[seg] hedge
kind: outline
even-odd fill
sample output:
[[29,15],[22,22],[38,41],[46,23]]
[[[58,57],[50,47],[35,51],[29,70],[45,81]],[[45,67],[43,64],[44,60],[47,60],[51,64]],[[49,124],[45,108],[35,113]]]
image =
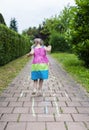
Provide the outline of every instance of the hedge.
[[57,32],[51,32],[49,39],[49,44],[53,45],[52,46],[52,51],[55,51],[53,52],[58,51],[64,52],[69,50],[70,48],[65,39],[64,35]]
[[30,45],[31,47],[30,42],[30,38],[26,36],[21,35],[5,26],[5,25],[0,24],[0,66],[4,65],[9,62],[19,57],[24,55],[25,54],[30,50]]

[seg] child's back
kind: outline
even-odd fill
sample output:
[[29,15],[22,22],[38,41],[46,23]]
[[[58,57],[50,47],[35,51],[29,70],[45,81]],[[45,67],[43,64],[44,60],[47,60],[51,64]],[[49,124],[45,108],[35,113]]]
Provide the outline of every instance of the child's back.
[[40,46],[42,47],[37,48],[39,47],[35,47],[34,50],[34,55],[33,64],[38,63],[48,63],[49,62],[47,56],[46,55],[46,51],[44,47],[45,46]]

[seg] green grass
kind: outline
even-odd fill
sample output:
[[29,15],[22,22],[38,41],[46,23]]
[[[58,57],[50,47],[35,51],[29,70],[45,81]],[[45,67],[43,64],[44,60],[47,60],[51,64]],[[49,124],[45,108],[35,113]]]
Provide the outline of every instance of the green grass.
[[30,59],[25,56],[27,55],[23,56],[5,65],[1,67],[0,68],[0,93],[4,90],[13,79],[18,75],[21,70],[26,64],[29,60]]
[[52,55],[56,60],[57,58],[57,60],[68,73],[79,83],[84,87],[86,87],[84,88],[88,91],[86,92],[89,92],[89,69],[88,69],[83,66],[83,62],[78,59],[76,55],[67,53],[52,53]]

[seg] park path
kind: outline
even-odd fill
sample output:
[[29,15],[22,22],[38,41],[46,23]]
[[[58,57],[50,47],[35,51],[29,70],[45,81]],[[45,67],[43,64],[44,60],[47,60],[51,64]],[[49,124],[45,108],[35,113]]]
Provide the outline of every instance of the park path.
[[31,66],[31,62],[30,60],[20,73],[13,81],[3,93],[1,94],[0,99],[0,130],[89,130],[89,98],[85,90],[70,77],[54,59],[50,56],[49,55],[50,65],[49,79],[45,81],[44,80],[43,91],[43,96],[39,97],[35,96],[31,96],[31,94],[33,87],[33,83],[31,79],[30,81],[29,75]]

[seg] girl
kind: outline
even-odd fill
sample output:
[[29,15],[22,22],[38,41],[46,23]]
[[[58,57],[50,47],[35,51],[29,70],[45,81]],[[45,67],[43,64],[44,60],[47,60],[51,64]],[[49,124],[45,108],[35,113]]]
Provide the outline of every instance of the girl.
[[[32,93],[32,95],[37,95],[35,94],[39,95],[42,95],[42,89],[43,81],[44,79],[48,79],[48,69],[49,61],[47,57],[46,56],[46,52],[49,51],[47,52],[51,51],[51,46],[46,47],[45,45],[44,47],[42,40],[40,38],[36,38],[34,41],[34,44],[32,48],[31,49],[30,53],[26,55],[28,56],[32,56],[33,54],[34,58],[33,56],[32,67],[31,74],[31,78],[34,82],[34,89]],[[39,84],[38,90],[37,88],[37,84]]]

